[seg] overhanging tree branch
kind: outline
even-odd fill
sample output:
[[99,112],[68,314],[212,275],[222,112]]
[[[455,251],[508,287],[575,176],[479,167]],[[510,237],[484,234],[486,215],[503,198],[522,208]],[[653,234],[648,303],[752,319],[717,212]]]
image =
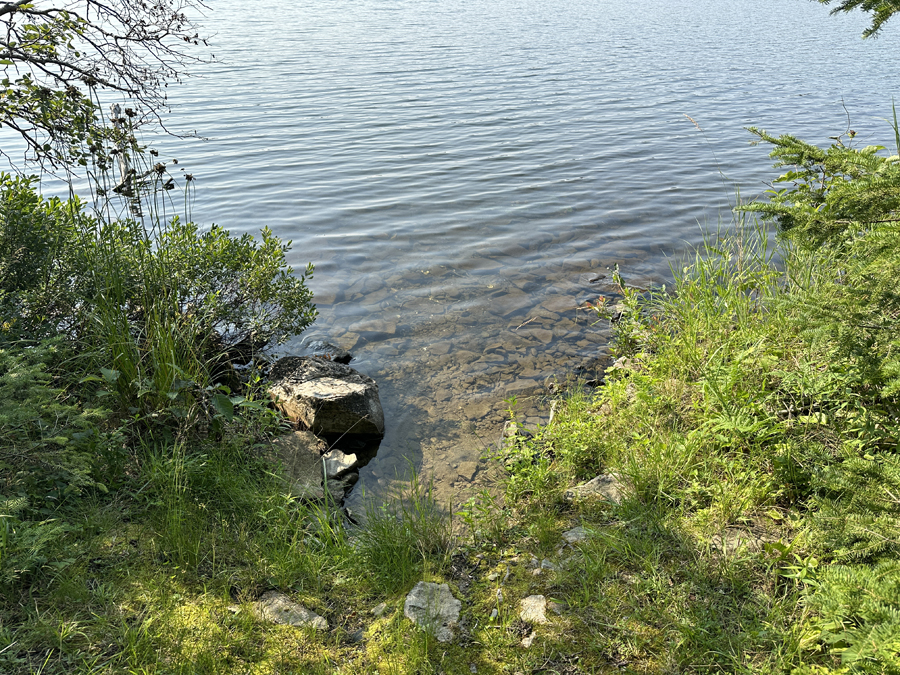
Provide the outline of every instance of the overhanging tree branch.
[[[838,4],[830,13],[835,14],[842,12],[846,13],[858,9],[872,14],[872,25],[863,32],[863,38],[876,37],[884,25],[892,16],[900,11],[900,0],[838,0]],[[819,0],[820,3],[829,5],[836,0]]]
[[[191,65],[210,59],[195,52],[195,48],[206,42],[200,37],[195,21],[205,7],[202,0],[23,0],[0,4],[0,123],[19,133],[28,148],[26,158],[54,168],[85,164],[87,156],[102,147],[103,127],[96,102],[102,89],[127,96],[127,104],[140,120],[161,122],[161,115],[167,108],[166,86],[183,78]],[[0,154],[9,154],[1,147]]]

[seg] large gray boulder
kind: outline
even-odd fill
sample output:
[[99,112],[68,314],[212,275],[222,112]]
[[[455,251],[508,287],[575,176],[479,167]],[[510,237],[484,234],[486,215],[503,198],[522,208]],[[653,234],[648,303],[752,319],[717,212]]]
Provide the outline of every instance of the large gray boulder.
[[404,605],[404,615],[426,631],[433,633],[439,642],[451,642],[454,636],[453,628],[457,624],[461,608],[461,601],[453,596],[447,584],[437,584],[423,581],[416,584],[406,598]]
[[278,407],[293,421],[299,423],[317,434],[330,435],[384,436],[384,417],[375,381],[346,365],[315,357],[285,357],[275,363],[269,375],[270,392]]

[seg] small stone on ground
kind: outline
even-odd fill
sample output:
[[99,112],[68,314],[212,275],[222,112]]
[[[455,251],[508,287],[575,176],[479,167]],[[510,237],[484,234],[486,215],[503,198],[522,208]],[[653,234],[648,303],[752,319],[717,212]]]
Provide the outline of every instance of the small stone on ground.
[[533,643],[536,638],[536,632],[531,632],[530,635],[522,639],[521,644],[526,649],[531,647]]
[[736,527],[727,527],[723,532],[712,537],[711,543],[713,548],[722,553],[734,553],[742,549],[752,552],[757,552],[761,550],[766,542],[771,539],[762,528],[754,527],[747,529]]
[[277,591],[269,591],[253,604],[254,609],[259,617],[277,624],[299,627],[310,626],[318,630],[325,630],[328,626],[327,621],[322,617],[292,600],[286,595]]
[[562,538],[569,544],[573,544],[585,541],[589,535],[588,531],[583,526],[578,526],[563,533]]
[[544,595],[532,595],[523,599],[520,604],[520,618],[524,621],[531,623],[544,624],[549,622],[546,616],[547,601]]
[[598,498],[616,504],[620,503],[621,497],[621,483],[617,475],[611,474],[602,474],[583,484],[573,487],[566,491],[565,495],[566,501],[572,501],[590,498]]

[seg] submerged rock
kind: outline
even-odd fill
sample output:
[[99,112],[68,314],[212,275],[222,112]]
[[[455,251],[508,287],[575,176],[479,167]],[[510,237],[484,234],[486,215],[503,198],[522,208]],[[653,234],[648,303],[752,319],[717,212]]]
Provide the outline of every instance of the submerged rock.
[[404,615],[425,630],[433,632],[439,642],[451,642],[454,636],[453,629],[458,620],[462,602],[453,596],[447,584],[438,584],[421,581],[409,593],[404,604]]
[[293,421],[303,425],[317,434],[334,435],[384,436],[384,417],[378,394],[377,384],[370,378],[345,365],[313,357],[285,357],[275,363],[270,373],[270,392],[278,407]]
[[328,342],[320,340],[314,340],[304,345],[306,354],[316,357],[321,358],[342,364],[348,364],[353,358],[352,354],[347,350]]
[[253,608],[258,617],[277,624],[299,627],[311,627],[317,630],[324,630],[328,628],[327,621],[321,616],[299,604],[294,602],[286,595],[277,591],[268,591],[257,602],[253,603]]

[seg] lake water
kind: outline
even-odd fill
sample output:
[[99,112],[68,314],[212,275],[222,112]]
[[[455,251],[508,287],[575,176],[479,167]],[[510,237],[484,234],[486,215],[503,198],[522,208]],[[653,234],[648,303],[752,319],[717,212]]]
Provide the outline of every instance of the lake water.
[[[256,232],[264,225],[294,244],[289,261],[300,269],[312,260],[320,319],[305,336],[326,339],[354,352],[353,366],[378,380],[388,429],[377,458],[364,468],[350,502],[357,507],[363,493],[381,496],[408,465],[435,478],[441,503],[456,502],[492,482],[483,454],[497,441],[510,397],[515,397],[521,420],[531,425],[546,418],[548,377],[564,380],[581,367],[590,373],[608,342],[608,331],[579,306],[603,294],[612,296],[609,280],[590,281],[618,263],[627,282],[643,288],[669,279],[669,261],[700,241],[701,229],[728,220],[736,186],[753,198],[774,175],[763,147],[752,147],[746,125],[792,133],[821,144],[852,126],[860,143],[891,143],[890,106],[900,80],[898,26],[890,25],[880,39],[863,41],[864,14],[828,18],[827,8],[807,0],[584,1],[514,0],[272,0],[249,11],[246,1],[210,0],[206,25],[217,63],[196,69],[197,77],[171,88],[170,129],[196,131],[208,141],[159,138],[154,145],[196,179],[191,215],[197,223],[217,223],[237,232]],[[286,352],[300,350],[300,339],[284,346]]]

